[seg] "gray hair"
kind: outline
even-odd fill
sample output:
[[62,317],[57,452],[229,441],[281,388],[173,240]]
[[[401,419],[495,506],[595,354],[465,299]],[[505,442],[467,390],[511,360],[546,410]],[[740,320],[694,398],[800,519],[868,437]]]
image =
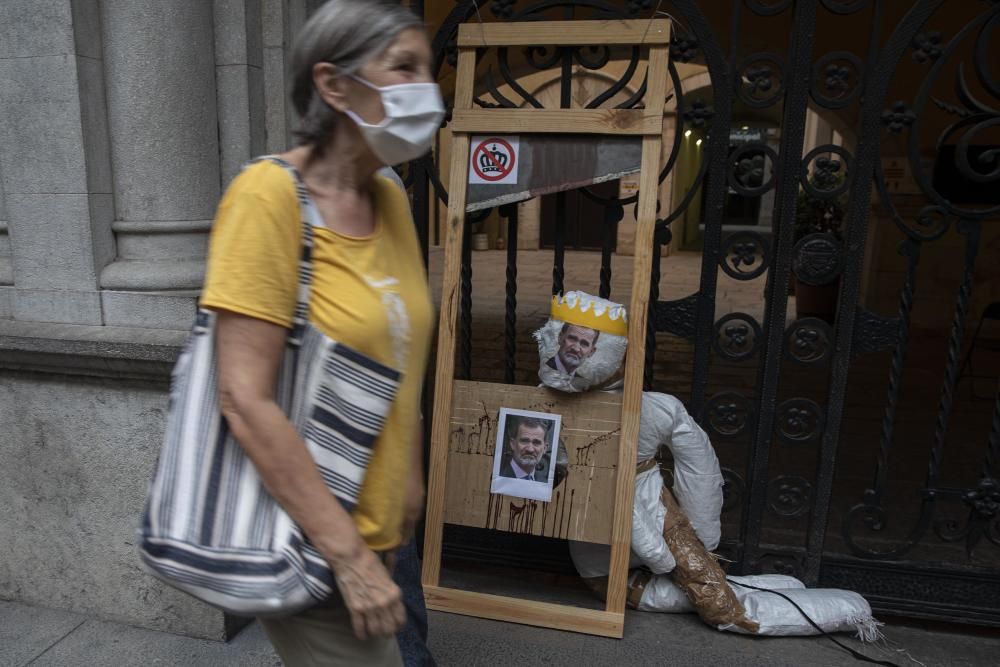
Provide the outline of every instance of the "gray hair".
[[341,74],[354,74],[369,60],[389,47],[404,30],[423,27],[421,21],[407,8],[392,0],[330,0],[319,7],[296,37],[293,47],[291,72],[292,86],[291,99],[301,123],[294,133],[300,144],[312,144],[316,150],[321,151],[332,135],[339,114],[322,100],[313,82],[313,66],[323,61],[333,64]]

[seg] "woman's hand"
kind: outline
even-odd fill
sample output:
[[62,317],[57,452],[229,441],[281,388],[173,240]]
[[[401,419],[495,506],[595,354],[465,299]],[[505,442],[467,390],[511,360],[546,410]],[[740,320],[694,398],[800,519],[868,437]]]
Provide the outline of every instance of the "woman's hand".
[[353,546],[342,555],[334,555],[328,558],[339,589],[350,615],[354,634],[360,640],[377,637],[391,637],[402,627],[406,619],[400,588],[393,582],[388,571],[372,550],[358,538]]

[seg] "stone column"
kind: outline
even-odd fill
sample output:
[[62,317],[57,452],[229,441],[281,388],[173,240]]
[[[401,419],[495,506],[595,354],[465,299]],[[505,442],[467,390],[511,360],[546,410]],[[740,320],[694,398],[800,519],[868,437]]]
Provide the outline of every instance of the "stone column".
[[205,0],[101,0],[100,14],[103,33],[116,219],[113,226],[118,244],[117,259],[101,273],[101,286],[110,291],[104,295],[105,322],[112,325],[186,328],[193,314],[193,300],[169,295],[137,295],[135,291],[196,290],[202,285],[207,234],[220,194],[219,128],[216,101],[216,75],[213,3]]
[[2,188],[2,174],[0,174],[0,319],[9,319],[12,315],[12,307],[11,303],[13,279],[13,271],[8,230],[8,222]]
[[215,55],[219,136],[221,151],[222,185],[227,185],[249,159],[263,153],[265,148],[264,91],[262,44],[261,0],[214,0]]
[[306,0],[261,0],[262,9],[263,76],[264,82],[266,137],[266,152],[271,153],[283,152],[291,146],[294,112],[289,99],[287,74],[292,40],[305,21],[308,9]]
[[9,283],[12,271],[16,289],[3,288],[16,320],[96,325],[103,323],[97,275],[115,253],[109,224],[113,216],[100,31],[96,21],[97,0],[4,0],[0,28],[0,166],[13,261],[0,281]]

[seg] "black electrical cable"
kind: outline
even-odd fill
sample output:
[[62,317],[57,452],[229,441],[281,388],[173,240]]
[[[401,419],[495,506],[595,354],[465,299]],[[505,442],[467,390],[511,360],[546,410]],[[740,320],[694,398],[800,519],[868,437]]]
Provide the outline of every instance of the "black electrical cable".
[[754,586],[736,581],[727,577],[727,581],[731,584],[758,591],[762,591],[772,593],[781,597],[787,601],[823,636],[829,639],[841,648],[848,652],[857,660],[871,663],[888,667],[901,667],[900,665],[886,660],[881,660],[869,657],[842,643],[815,623],[798,604],[789,597],[777,590],[768,589]]

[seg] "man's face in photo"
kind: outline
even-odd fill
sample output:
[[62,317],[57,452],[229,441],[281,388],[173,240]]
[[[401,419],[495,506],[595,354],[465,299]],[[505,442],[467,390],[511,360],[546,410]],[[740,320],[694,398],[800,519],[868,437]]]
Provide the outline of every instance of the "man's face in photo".
[[583,361],[590,357],[594,352],[598,335],[597,331],[589,328],[572,325],[567,325],[559,335],[559,347],[558,356],[563,366],[571,373],[575,371]]
[[519,424],[515,435],[509,439],[512,458],[524,472],[532,473],[547,451],[544,426],[528,426]]

